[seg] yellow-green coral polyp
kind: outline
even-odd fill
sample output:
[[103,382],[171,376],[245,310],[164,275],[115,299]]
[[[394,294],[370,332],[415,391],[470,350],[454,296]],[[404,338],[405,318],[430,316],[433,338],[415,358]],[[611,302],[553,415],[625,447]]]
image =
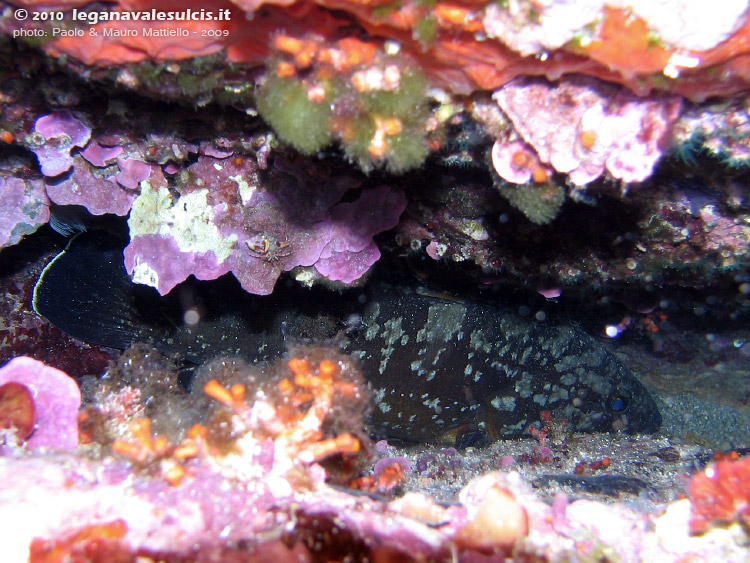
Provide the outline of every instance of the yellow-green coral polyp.
[[334,140],[338,141],[348,158],[366,172],[382,166],[391,172],[398,173],[420,166],[427,155],[426,126],[429,115],[427,100],[428,79],[409,59],[363,48],[363,52],[353,51],[361,59],[347,67],[346,49],[336,46],[322,46],[309,39],[311,55],[300,58],[295,50],[306,42],[290,39],[282,42],[278,62],[269,66],[269,72],[256,93],[256,101],[259,112],[275,131],[280,139],[304,153],[311,154],[318,152]]
[[418,130],[414,127],[410,127],[390,139],[390,146],[387,155],[387,166],[388,170],[394,173],[398,173],[403,172],[421,164],[428,155],[428,150],[424,140],[424,133]]
[[256,102],[261,116],[271,125],[282,140],[290,144],[303,153],[312,154],[327,146],[332,140],[330,124],[331,115],[330,106],[327,100],[316,102],[309,99],[308,90],[302,82],[295,78],[281,78],[270,75],[257,93]]
[[540,225],[549,223],[556,218],[565,199],[565,192],[561,187],[551,183],[518,185],[502,182],[498,187],[499,191],[513,206],[524,214],[533,223]]

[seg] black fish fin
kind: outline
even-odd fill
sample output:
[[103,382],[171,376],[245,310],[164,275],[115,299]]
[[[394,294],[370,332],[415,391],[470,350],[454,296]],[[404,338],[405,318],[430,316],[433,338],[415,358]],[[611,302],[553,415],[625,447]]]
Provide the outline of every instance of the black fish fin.
[[[99,230],[81,232],[73,237],[64,250],[55,257],[43,270],[34,288],[32,305],[35,311],[65,333],[86,342],[119,349],[125,349],[137,341],[152,341],[155,335],[154,329],[161,324],[159,296],[152,288],[133,284],[125,271],[122,251],[127,241],[120,237]],[[144,310],[154,317],[148,319],[142,318]]]
[[50,219],[49,224],[52,229],[58,233],[66,237],[70,237],[74,235],[88,230],[91,225],[90,214],[84,207],[75,205],[67,206],[53,205],[50,206]]

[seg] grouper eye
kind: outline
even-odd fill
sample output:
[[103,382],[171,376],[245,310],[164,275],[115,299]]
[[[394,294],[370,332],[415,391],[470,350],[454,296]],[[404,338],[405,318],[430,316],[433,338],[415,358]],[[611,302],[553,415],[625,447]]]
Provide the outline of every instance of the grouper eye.
[[618,414],[625,412],[628,408],[630,404],[630,397],[627,395],[620,392],[615,392],[608,398],[607,403],[607,409],[611,412]]

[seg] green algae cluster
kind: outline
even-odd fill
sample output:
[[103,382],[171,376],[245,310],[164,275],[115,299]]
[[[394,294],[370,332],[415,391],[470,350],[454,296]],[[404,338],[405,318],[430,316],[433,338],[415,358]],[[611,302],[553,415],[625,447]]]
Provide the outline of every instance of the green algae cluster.
[[279,137],[303,153],[310,154],[317,152],[331,143],[332,135],[330,124],[331,113],[330,95],[326,93],[326,98],[321,102],[311,101],[308,96],[308,89],[303,82],[295,78],[280,78],[276,76],[269,76],[257,94],[256,101],[258,110],[263,117],[274,129]]
[[500,194],[508,200],[511,205],[520,211],[532,222],[539,225],[548,224],[556,218],[565,199],[565,191],[560,186],[547,182],[539,184],[531,183],[524,185],[518,185],[500,181],[497,186]]
[[[420,166],[428,154],[426,139],[426,121],[429,114],[426,95],[428,84],[425,75],[418,69],[404,65],[404,60],[387,57],[370,67],[383,68],[389,65],[398,65],[401,73],[397,88],[390,90],[373,88],[362,92],[351,84],[352,73],[341,73],[318,80],[313,72],[302,76],[280,77],[270,72],[255,94],[258,112],[275,131],[279,138],[305,154],[311,155],[338,141],[348,158],[366,172],[382,166],[392,173],[399,173]],[[382,133],[383,123],[398,123],[397,127],[387,135]],[[317,95],[311,96],[313,88]]]

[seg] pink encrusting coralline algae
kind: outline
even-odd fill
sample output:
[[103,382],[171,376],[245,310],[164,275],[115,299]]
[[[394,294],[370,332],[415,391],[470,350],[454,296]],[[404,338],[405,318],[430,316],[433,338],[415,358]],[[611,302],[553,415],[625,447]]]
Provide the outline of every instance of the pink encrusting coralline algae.
[[32,150],[36,155],[39,161],[42,173],[46,176],[56,176],[70,169],[73,165],[72,150],[77,147],[84,147],[90,139],[91,129],[69,112],[61,111],[40,117],[35,124]]
[[10,178],[0,177],[0,194],[2,198],[2,211],[0,211],[0,248],[17,244],[24,236],[32,233],[49,221],[50,214],[48,198],[41,180],[31,180],[9,177]]
[[[64,372],[28,357],[16,357],[0,369],[0,389],[8,383],[19,383],[27,389],[34,405],[30,406],[19,403],[15,404],[33,412],[34,424],[29,436],[20,442],[28,449],[51,448],[74,449],[78,447],[78,413],[81,403],[81,395],[77,383]],[[4,401],[0,401],[0,428],[6,428],[4,417],[8,411],[5,407]],[[10,445],[8,439],[0,441],[7,449]]]
[[[541,162],[568,176],[572,183],[579,186],[592,182],[606,171],[614,178],[629,182],[642,182],[652,174],[655,165],[669,145],[671,128],[679,117],[682,106],[681,98],[673,96],[640,98],[622,88],[615,87],[591,78],[575,77],[562,79],[556,86],[541,79],[516,79],[495,92],[493,98],[511,122],[521,139],[533,149]],[[518,143],[518,138],[508,139],[498,139],[493,150],[493,165],[500,176],[511,182],[520,183],[526,176],[518,172],[509,175],[508,170],[520,167],[511,161],[516,151],[503,149],[508,143]]]
[[167,187],[142,183],[140,196],[134,201],[129,220],[131,241],[125,250],[125,266],[135,281],[151,285],[164,295],[193,273],[198,279],[214,279],[231,271],[247,292],[263,295],[271,293],[281,273],[300,267],[314,269],[300,278],[323,276],[334,281],[350,283],[362,277],[381,255],[371,237],[396,225],[407,203],[404,194],[385,186],[365,189],[351,202],[339,202],[345,192],[358,187],[359,181],[346,176],[335,177],[312,165],[299,167],[278,156],[269,187],[257,181],[255,164],[243,158],[219,159],[203,156],[187,170],[192,184],[180,187],[180,196],[174,199]]

